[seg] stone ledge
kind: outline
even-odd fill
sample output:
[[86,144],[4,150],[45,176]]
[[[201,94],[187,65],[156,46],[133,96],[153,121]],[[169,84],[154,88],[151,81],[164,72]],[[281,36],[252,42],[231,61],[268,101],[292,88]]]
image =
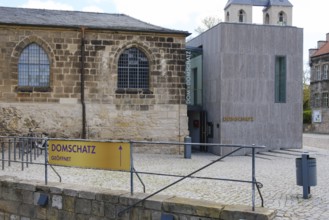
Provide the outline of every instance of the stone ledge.
[[266,220],[270,220],[275,218],[276,212],[275,210],[271,210],[269,209],[256,207],[254,212],[250,206],[236,205],[227,205],[222,211],[221,216],[220,214],[220,219],[226,219],[230,220],[237,219],[247,219]]
[[203,217],[218,218],[224,208],[224,205],[207,201],[190,199],[177,197],[176,197],[165,200],[163,203],[163,211],[170,213],[176,213],[190,215]]
[[[5,177],[0,177],[1,187],[11,190],[17,189],[21,189],[29,192],[36,185],[33,199],[38,196],[38,193],[44,193],[49,194],[49,198],[55,199],[57,203],[49,204],[56,207],[56,211],[49,206],[48,215],[52,210],[57,213],[62,209],[61,213],[65,211],[75,212],[76,215],[82,214],[90,216],[96,213],[101,216],[105,215],[113,217],[117,215],[118,211],[147,197],[150,194],[140,193],[136,193],[132,195],[127,191],[115,191],[98,188],[88,187],[81,187],[72,184],[54,183],[49,183],[49,185],[44,185],[37,181],[25,181],[17,178]],[[150,216],[159,216],[159,213],[166,213],[181,218],[199,218],[225,220],[247,219],[250,220],[273,220],[277,211],[264,208],[257,208],[254,212],[250,206],[238,205],[227,205],[214,202],[177,197],[162,195],[155,195],[125,213],[124,216],[135,216],[146,215],[150,217],[146,219],[154,219]],[[20,210],[26,215],[33,209],[32,204],[20,204],[22,203],[11,198],[6,201],[2,201],[4,198],[1,193],[0,204],[0,211],[7,213],[15,213],[20,206],[24,205],[25,209]],[[56,188],[55,193],[50,192],[50,188]],[[38,208],[35,204],[33,208]],[[56,200],[57,196],[60,200]]]

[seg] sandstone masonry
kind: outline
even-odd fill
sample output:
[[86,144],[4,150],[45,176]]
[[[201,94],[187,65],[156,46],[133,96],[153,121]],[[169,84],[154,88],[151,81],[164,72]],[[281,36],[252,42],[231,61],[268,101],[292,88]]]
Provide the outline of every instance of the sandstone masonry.
[[[84,100],[86,112],[86,129],[88,138],[115,139],[152,140],[163,141],[182,141],[184,136],[188,135],[187,120],[187,108],[185,102],[184,72],[185,68],[185,35],[177,34],[119,31],[72,28],[60,28],[0,25],[0,117],[0,135],[25,133],[30,128],[36,131],[44,131],[50,133],[52,137],[68,137],[77,138],[81,137],[82,126],[81,81],[81,72],[84,71]],[[41,89],[18,86],[18,60],[23,49],[31,43],[36,43],[44,49],[48,55],[50,62],[50,88]],[[150,73],[149,77],[150,87],[148,92],[141,90],[117,89],[118,73],[118,58],[123,51],[131,47],[135,47],[143,51],[149,60]],[[80,52],[84,43],[84,57]],[[82,56],[84,63],[84,68],[82,71]],[[81,39],[84,31],[84,42]]]
[[[273,219],[275,215],[275,211],[263,208],[256,208],[256,211],[251,211],[251,207],[236,205],[227,205],[206,201],[197,200],[161,195],[157,195],[152,197],[141,203],[137,206],[125,212],[119,217],[118,215],[120,211],[148,196],[148,195],[140,193],[131,194],[125,191],[117,191],[93,188],[93,189],[81,186],[58,183],[50,183],[49,185],[7,177],[0,177],[0,219],[42,220],[51,219],[55,220],[60,219],[72,220],[81,219],[96,219],[94,220],[108,219],[137,220],[135,219],[152,220],[160,220],[162,215],[171,215],[175,220],[184,219],[225,220],[241,219],[258,220],[268,220]],[[42,203],[39,197],[44,197],[46,202]]]

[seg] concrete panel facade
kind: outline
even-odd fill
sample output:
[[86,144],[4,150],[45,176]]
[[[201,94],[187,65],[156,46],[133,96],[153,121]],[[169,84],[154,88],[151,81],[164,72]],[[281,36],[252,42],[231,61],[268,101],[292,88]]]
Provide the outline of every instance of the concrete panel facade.
[[[190,41],[188,46],[203,47],[204,65],[203,75],[204,81],[204,108],[208,113],[208,121],[214,122],[214,137],[209,142],[228,144],[247,144],[266,145],[267,149],[292,148],[302,148],[302,99],[303,47],[303,30],[295,27],[225,23],[220,24]],[[287,61],[286,72],[286,103],[275,103],[275,56],[285,56]],[[217,153],[224,153],[224,149],[212,149]]]

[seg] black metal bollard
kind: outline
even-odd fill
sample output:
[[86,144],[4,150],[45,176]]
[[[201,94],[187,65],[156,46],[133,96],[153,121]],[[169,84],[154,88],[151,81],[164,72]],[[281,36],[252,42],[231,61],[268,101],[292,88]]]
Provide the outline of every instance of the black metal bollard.
[[191,145],[191,137],[187,136],[184,139],[184,158],[191,159],[191,150],[192,152]]

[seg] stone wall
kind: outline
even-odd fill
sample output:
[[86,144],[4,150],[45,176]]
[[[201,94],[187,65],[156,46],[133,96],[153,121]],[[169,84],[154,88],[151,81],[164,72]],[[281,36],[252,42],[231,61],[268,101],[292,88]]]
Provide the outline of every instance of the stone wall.
[[[186,123],[187,119],[185,105],[158,105],[153,108],[146,111],[135,111],[131,110],[119,111],[113,105],[97,104],[91,105],[87,104],[86,112],[87,120],[87,138],[92,139],[150,141],[183,141],[185,135],[188,128]],[[52,103],[54,104],[41,103],[34,105],[26,103],[3,103],[0,107],[0,126],[4,135],[11,135],[19,133],[28,133],[28,128],[33,128],[33,132],[40,133],[43,131],[48,131],[50,137],[65,138],[80,138],[82,122],[81,104],[66,104]],[[179,153],[179,146],[167,146],[154,145],[142,146],[136,145],[134,149],[138,152],[148,151],[150,153],[164,153],[175,154]]]
[[[126,212],[120,218],[117,213],[149,195],[138,193],[132,195],[125,191],[116,191],[78,186],[58,183],[50,183],[46,185],[37,182],[14,179],[11,177],[0,177],[0,219],[42,220],[49,219],[55,220],[60,219],[70,220],[85,219],[101,220],[106,219],[111,219],[134,220],[140,219],[147,220],[159,220],[163,214],[171,216],[176,220],[182,219],[215,220],[234,220],[238,219],[259,220],[267,220],[275,218],[275,211],[262,208],[256,208],[256,211],[251,211],[251,207],[236,205],[227,205],[205,201],[188,199],[162,195],[158,195],[151,197],[134,208]],[[47,198],[47,203],[42,203],[39,199],[41,195]]]
[[[85,29],[85,55],[84,64],[85,82],[84,86],[86,110],[86,129],[88,138],[172,141],[182,141],[184,136],[188,135],[184,77],[185,63],[185,35],[161,33],[125,32]],[[80,138],[82,131],[81,75],[81,53],[82,33],[81,29],[9,26],[1,25],[0,30],[0,119],[0,135],[19,134],[27,132],[29,128],[50,133],[52,137],[65,137]],[[49,56],[50,64],[50,87],[45,89],[18,87],[18,61],[21,51],[31,43],[36,43],[44,49]],[[149,60],[150,76],[149,83],[150,91],[117,89],[117,65],[120,54],[129,47],[136,47],[145,53]]]
[[[324,74],[323,73],[324,65],[325,65],[329,64],[329,58],[329,57],[328,55],[320,56],[312,57],[311,60],[312,70],[311,74],[310,93],[311,103],[311,107],[313,111],[320,111],[321,113],[321,122],[313,122],[313,118],[312,121],[312,128],[311,132],[328,134],[329,132],[329,106],[325,106],[324,100],[323,99],[323,95],[329,91],[329,82],[326,78],[325,80],[323,75],[321,79],[317,79],[317,68],[321,68],[321,74]],[[319,99],[317,104],[315,93],[316,94],[320,96],[320,101]]]
[[313,109],[316,110],[320,110],[321,114],[321,122],[312,122],[312,132],[317,133],[328,134],[329,132],[329,108],[323,108],[319,109]]

